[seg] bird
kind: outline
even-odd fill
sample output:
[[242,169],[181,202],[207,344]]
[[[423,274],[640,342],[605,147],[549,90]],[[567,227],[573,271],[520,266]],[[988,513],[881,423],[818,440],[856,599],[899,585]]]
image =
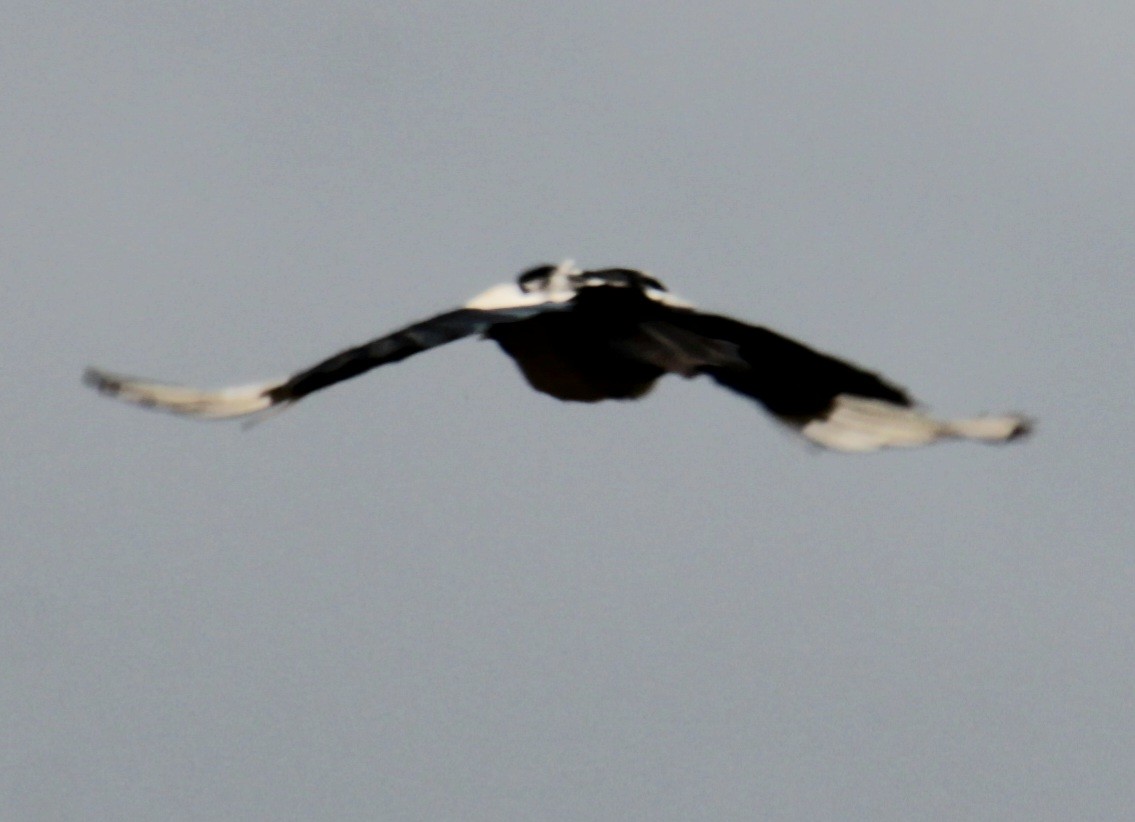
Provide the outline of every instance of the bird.
[[948,439],[998,443],[1018,440],[1031,430],[1031,420],[1016,413],[938,420],[918,405],[906,391],[880,375],[810,347],[770,329],[697,309],[645,271],[626,268],[582,270],[571,260],[529,268],[512,281],[489,288],[459,307],[414,323],[340,353],[282,379],[209,391],[123,376],[92,367],[85,371],[83,381],[103,394],[137,405],[191,417],[214,419],[261,416],[285,408],[324,388],[439,346],[475,335],[495,342],[513,360],[532,389],[564,401],[590,403],[608,399],[631,400],[645,396],[666,373],[691,378],[704,375],[721,386],[756,401],[776,419],[821,448],[844,452],[868,452],[886,448],[917,446]]

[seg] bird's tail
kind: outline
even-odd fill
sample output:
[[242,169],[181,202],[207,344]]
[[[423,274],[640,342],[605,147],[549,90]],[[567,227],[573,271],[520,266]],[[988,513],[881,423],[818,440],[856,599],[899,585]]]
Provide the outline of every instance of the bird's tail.
[[232,387],[209,391],[136,379],[113,374],[89,367],[82,376],[84,383],[104,394],[132,404],[203,419],[220,419],[246,416],[266,411],[279,402],[271,396],[272,390],[283,384],[282,380]]
[[841,451],[864,452],[887,447],[908,447],[926,444],[942,439],[958,438],[993,443],[1012,441],[1029,433],[1032,423],[1026,418],[1015,415],[984,416],[957,420],[938,420],[917,409],[898,405],[886,401],[847,395],[837,397],[830,411],[821,418],[812,420],[802,426],[801,431],[809,439],[821,445]]

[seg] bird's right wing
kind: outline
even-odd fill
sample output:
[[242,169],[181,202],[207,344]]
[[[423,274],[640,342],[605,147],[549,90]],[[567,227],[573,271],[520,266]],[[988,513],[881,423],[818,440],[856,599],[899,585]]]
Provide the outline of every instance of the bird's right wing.
[[508,307],[488,310],[467,307],[447,312],[413,324],[359,346],[348,349],[285,379],[210,391],[131,378],[89,367],[84,375],[84,382],[102,393],[132,404],[199,418],[214,419],[240,417],[285,407],[309,394],[383,365],[396,362],[426,350],[473,335],[483,333],[496,324],[521,320],[547,310],[557,310],[559,303]]

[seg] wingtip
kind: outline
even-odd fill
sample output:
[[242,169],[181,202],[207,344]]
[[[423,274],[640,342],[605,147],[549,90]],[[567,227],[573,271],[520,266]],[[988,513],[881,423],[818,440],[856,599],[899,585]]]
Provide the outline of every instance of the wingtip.
[[1012,432],[1006,437],[1005,441],[1008,442],[1026,439],[1034,435],[1036,428],[1036,419],[1023,415],[1014,415],[1016,420],[1016,426]]
[[994,444],[1000,444],[1020,440],[1032,432],[1034,425],[1032,419],[1021,415],[992,415],[943,421],[930,416],[920,410],[881,400],[845,395],[840,395],[826,416],[808,422],[800,429],[808,439],[833,450],[852,452],[874,451],[882,448],[919,446],[945,439],[957,439]]
[[1006,415],[993,415],[949,421],[946,426],[949,433],[963,439],[999,444],[1019,441],[1027,437],[1033,432],[1035,424],[1032,419],[1023,415],[1008,414]]
[[122,376],[89,366],[83,373],[81,382],[102,394],[130,404],[196,418],[215,419],[249,416],[284,403],[271,394],[283,381],[267,382],[208,391]]
[[116,389],[121,383],[121,379],[93,366],[88,366],[83,371],[81,380],[82,384],[102,393],[114,393]]

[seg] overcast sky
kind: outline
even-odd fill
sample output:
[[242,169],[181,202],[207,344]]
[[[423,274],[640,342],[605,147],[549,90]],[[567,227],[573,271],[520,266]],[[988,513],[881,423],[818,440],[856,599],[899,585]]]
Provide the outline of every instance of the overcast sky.
[[[295,819],[1054,820],[1127,818],[1135,801],[1135,559],[1134,499],[1135,7],[1130,2],[710,3],[13,3],[0,12],[0,375],[0,817],[7,819]],[[670,380],[639,404],[565,405],[532,391],[491,343],[463,342],[324,392],[250,431],[147,413],[100,399],[78,383],[84,365],[212,386],[275,377],[468,297],[530,265],[573,256],[582,266],[640,266],[701,306],[765,324],[883,372],[944,414],[1021,410],[1040,419],[1032,441],[1002,448],[959,444],[866,456],[819,453],[777,428],[757,407],[704,381]]]

